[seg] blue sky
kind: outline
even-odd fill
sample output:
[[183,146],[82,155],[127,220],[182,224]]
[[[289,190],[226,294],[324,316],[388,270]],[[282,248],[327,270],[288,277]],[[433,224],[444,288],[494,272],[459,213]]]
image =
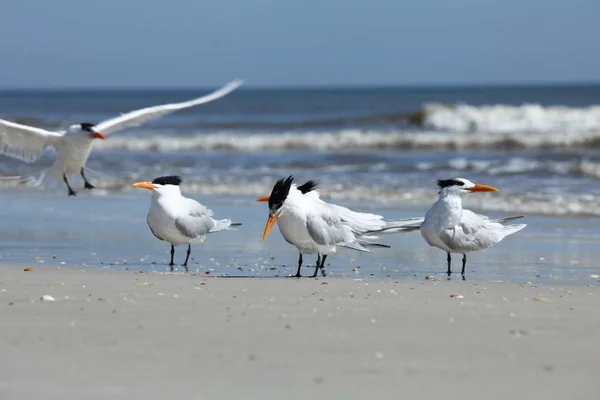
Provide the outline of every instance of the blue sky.
[[237,77],[246,78],[248,86],[402,85],[562,82],[600,82],[600,54],[598,42],[600,35],[600,0],[375,0],[221,0],[209,2],[194,0],[51,0],[4,1],[0,29],[0,87],[196,87],[217,85]]

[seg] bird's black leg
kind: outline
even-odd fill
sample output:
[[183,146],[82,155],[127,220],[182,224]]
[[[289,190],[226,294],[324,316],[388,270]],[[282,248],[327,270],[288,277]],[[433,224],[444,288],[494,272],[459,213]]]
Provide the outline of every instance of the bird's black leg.
[[82,177],[84,181],[84,185],[85,189],[93,189],[95,188],[87,179],[84,173],[84,168],[82,167],[80,171]]
[[325,277],[326,277],[326,273],[324,267],[325,260],[327,256],[328,255],[324,255],[322,258],[320,267],[322,276]]
[[298,269],[296,274],[295,277],[301,277],[300,270],[301,272],[301,267],[303,262],[302,253],[300,253],[299,256],[298,265]]
[[323,255],[321,259],[321,263],[319,264],[315,267],[315,271],[312,277],[317,277],[317,275],[319,268],[324,268],[324,263],[327,256],[328,255]]
[[175,252],[174,245],[171,244],[171,257],[170,264],[171,272],[173,272],[174,268],[173,269],[174,263],[174,254]]
[[464,281],[465,279],[465,269],[467,258],[466,259],[466,254],[463,254],[462,265],[462,269],[461,274],[463,278]]
[[186,271],[187,272],[188,272],[188,268],[187,265],[191,252],[191,245],[188,245],[187,255],[185,261],[183,265],[185,267]]
[[76,196],[76,193],[71,187],[66,176],[66,174],[63,174],[63,179],[68,188],[68,195],[71,196]]
[[447,274],[449,278],[451,275],[451,255],[448,251],[447,256],[447,267],[448,265]]

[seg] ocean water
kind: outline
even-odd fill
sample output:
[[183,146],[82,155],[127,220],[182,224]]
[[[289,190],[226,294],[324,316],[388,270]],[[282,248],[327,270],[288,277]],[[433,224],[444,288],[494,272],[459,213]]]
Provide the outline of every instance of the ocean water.
[[[500,188],[501,192],[491,201],[472,198],[470,203],[484,210],[551,215],[600,215],[600,124],[600,86],[559,86],[555,87],[533,87],[269,90],[242,89],[214,103],[176,113],[145,126],[117,133],[96,144],[88,165],[95,183],[102,189],[98,194],[129,190],[131,182],[164,174],[180,174],[186,178],[186,190],[200,194],[258,195],[265,192],[276,178],[292,174],[300,180],[317,179],[323,186],[324,197],[350,201],[376,201],[392,208],[433,201],[436,195],[435,182],[438,178],[461,177]],[[55,91],[0,91],[0,117],[48,128],[60,128],[75,122],[97,122],[123,112],[155,104],[185,100],[203,94],[207,90],[149,90]],[[0,156],[0,175],[25,174],[51,162],[54,155],[50,153],[36,165],[29,165]],[[63,190],[60,182],[53,190]]]
[[[136,211],[135,223],[143,225],[148,199],[130,184],[162,175],[178,174],[184,177],[183,191],[227,213],[227,206],[239,207],[252,199],[269,193],[276,179],[293,174],[299,181],[318,180],[323,198],[360,208],[407,216],[422,215],[437,196],[436,179],[460,177],[499,188],[499,193],[468,196],[466,206],[491,215],[526,214],[530,226],[499,246],[515,246],[527,238],[537,243],[579,243],[571,248],[585,253],[600,233],[596,228],[600,209],[600,86],[479,87],[334,89],[241,89],[214,103],[179,112],[144,126],[113,134],[105,141],[98,141],[88,162],[89,176],[98,189],[69,200],[62,182],[45,181],[42,188],[14,188],[11,181],[0,180],[5,207],[7,220],[35,219],[36,235],[24,223],[22,234],[27,238],[47,232],[47,245],[66,249],[89,236],[64,232],[64,222],[51,225],[50,211],[36,219],[33,215],[50,203],[69,220],[93,205],[104,216],[83,222],[92,232],[97,230],[107,237],[97,245],[111,243],[113,252],[92,262],[88,253],[100,254],[92,242],[72,249],[77,264],[112,263],[117,257],[140,260],[139,254],[158,246],[146,231],[111,230],[115,214],[123,220],[121,203]],[[123,112],[157,104],[186,100],[206,93],[210,89],[184,90],[56,90],[0,91],[0,118],[56,130],[76,122],[98,122]],[[13,226],[3,226],[0,241],[4,261],[23,262],[32,259],[27,243],[11,238]],[[37,164],[26,164],[0,155],[0,176],[27,175],[52,162],[53,154],[49,151]],[[571,250],[555,261],[569,266],[569,274],[555,273],[563,279],[585,279],[597,265],[585,254],[586,266]],[[258,241],[252,251],[246,247],[246,226],[230,236],[252,257],[240,262],[247,267],[258,262],[265,245]],[[505,280],[530,270],[517,267],[481,278]],[[424,263],[432,268],[434,260],[421,255],[410,259],[407,276]],[[547,242],[539,226],[564,226],[568,226]],[[276,257],[295,264],[297,255],[291,247]],[[136,256],[125,251],[124,235],[131,235]],[[251,214],[252,233],[262,232],[258,215]],[[418,237],[411,247],[436,255]],[[394,251],[375,258],[391,263],[399,255]],[[10,248],[23,250],[25,259],[6,251]],[[489,256],[495,249],[476,256],[491,263]],[[534,265],[544,252],[539,251],[528,261]],[[517,254],[533,251],[525,245]],[[375,276],[388,276],[377,267]],[[100,229],[102,218],[112,221]],[[354,266],[351,255],[343,262]],[[32,210],[18,211],[27,203]],[[227,251],[227,240],[218,253]],[[82,183],[75,177],[73,182],[77,187]],[[58,242],[59,232],[67,238]]]

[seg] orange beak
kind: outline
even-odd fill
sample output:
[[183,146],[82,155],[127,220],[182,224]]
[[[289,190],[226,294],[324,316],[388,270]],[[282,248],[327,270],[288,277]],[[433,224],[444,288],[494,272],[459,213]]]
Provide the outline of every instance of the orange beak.
[[270,197],[271,196],[266,196],[262,197],[256,200],[258,202],[265,202],[269,201]]
[[499,190],[493,187],[484,185],[476,184],[475,185],[475,186],[471,188],[467,188],[466,190],[468,190],[472,192],[498,192]]
[[277,220],[279,216],[279,214],[277,214],[273,216],[269,216],[269,217],[266,224],[262,240],[264,241],[266,240],[268,236],[270,231]]
[[96,132],[91,136],[97,139],[106,140],[106,137],[102,134],[100,132]]
[[147,189],[152,190],[154,190],[158,187],[153,184],[154,183],[148,182],[136,182],[138,183],[134,183],[133,186]]

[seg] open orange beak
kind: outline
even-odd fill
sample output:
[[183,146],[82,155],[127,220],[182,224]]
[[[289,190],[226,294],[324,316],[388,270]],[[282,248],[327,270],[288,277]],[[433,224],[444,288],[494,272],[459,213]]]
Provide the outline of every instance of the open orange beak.
[[266,224],[262,240],[264,241],[266,240],[268,236],[270,231],[277,220],[279,216],[279,214],[277,214],[273,216],[269,216],[269,217]]
[[265,202],[269,201],[270,197],[271,196],[266,196],[262,197],[256,200],[258,202]]
[[468,190],[472,192],[498,192],[499,190],[493,187],[484,185],[476,184],[475,185],[475,186],[471,188],[467,188],[466,190]]
[[133,186],[147,189],[152,190],[154,190],[158,187],[153,184],[154,183],[148,182],[136,182],[138,183],[134,183]]
[[91,136],[97,139],[106,140],[106,137],[102,134],[100,132],[96,132]]

